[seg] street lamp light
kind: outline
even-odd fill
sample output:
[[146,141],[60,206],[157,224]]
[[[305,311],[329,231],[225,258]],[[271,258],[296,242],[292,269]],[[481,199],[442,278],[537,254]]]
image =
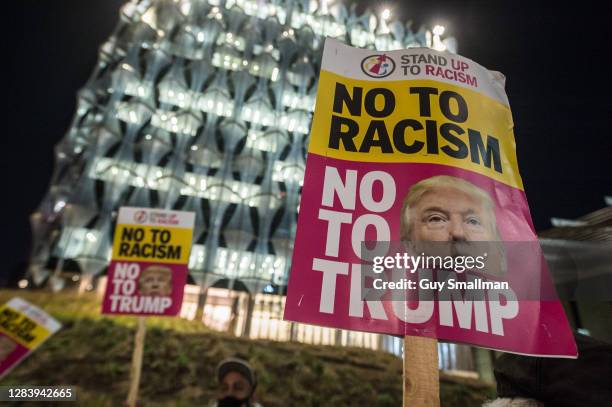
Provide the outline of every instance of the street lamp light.
[[439,36],[443,35],[443,34],[445,31],[445,27],[441,25],[435,25],[433,29],[433,34]]

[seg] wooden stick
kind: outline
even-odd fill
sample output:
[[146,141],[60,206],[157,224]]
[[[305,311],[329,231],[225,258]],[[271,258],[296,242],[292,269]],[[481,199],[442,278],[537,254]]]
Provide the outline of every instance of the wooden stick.
[[404,373],[403,402],[403,407],[440,407],[439,373],[438,366],[438,342],[436,339],[412,336],[404,336],[404,362],[403,369]]
[[130,384],[128,396],[126,403],[128,407],[135,407],[137,402],[139,386],[140,381],[142,364],[144,345],[146,330],[146,317],[140,316],[138,320],[137,330],[135,336],[134,345],[134,349],[132,357],[132,362],[130,374]]

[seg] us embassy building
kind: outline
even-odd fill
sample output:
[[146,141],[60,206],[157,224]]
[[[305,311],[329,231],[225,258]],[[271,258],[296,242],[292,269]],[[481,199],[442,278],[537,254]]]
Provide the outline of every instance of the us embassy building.
[[[386,50],[423,46],[456,52],[455,39],[442,38],[444,27],[412,31],[409,24],[391,20],[389,11],[360,13],[339,3],[296,0],[132,0],[123,6],[116,29],[101,49],[93,74],[78,94],[78,107],[69,131],[56,147],[56,164],[49,192],[31,219],[35,241],[26,283],[58,290],[70,288],[103,293],[116,215],[121,205],[193,211],[196,215],[189,279],[181,316],[190,319],[199,318],[210,327],[247,337],[366,347],[401,354],[401,339],[382,335],[346,331],[285,322],[282,317],[302,185],[310,124],[315,102],[318,72],[325,37],[333,37],[358,47]],[[471,370],[473,358],[454,345],[440,344],[441,368]]]

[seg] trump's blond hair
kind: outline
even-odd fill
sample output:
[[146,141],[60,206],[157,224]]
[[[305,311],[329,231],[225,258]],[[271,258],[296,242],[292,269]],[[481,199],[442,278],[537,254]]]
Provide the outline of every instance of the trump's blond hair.
[[465,180],[456,177],[445,175],[441,175],[424,179],[413,185],[404,198],[401,211],[400,222],[400,239],[406,241],[411,240],[413,219],[411,219],[411,211],[426,193],[436,188],[452,188],[463,192],[482,203],[488,218],[486,224],[491,234],[497,240],[501,240],[496,224],[495,205],[489,194],[484,190]]

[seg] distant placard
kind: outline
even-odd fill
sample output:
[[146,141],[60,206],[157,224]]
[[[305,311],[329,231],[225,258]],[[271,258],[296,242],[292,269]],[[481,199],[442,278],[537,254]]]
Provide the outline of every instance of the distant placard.
[[58,321],[39,308],[18,297],[17,297],[0,306],[0,377],[2,377],[37,348],[46,340],[60,329],[61,325]]
[[150,315],[169,316],[177,315],[181,308],[184,288],[187,277],[195,214],[191,212],[129,207],[122,207],[119,211],[113,244],[112,254],[102,312],[108,314]]

